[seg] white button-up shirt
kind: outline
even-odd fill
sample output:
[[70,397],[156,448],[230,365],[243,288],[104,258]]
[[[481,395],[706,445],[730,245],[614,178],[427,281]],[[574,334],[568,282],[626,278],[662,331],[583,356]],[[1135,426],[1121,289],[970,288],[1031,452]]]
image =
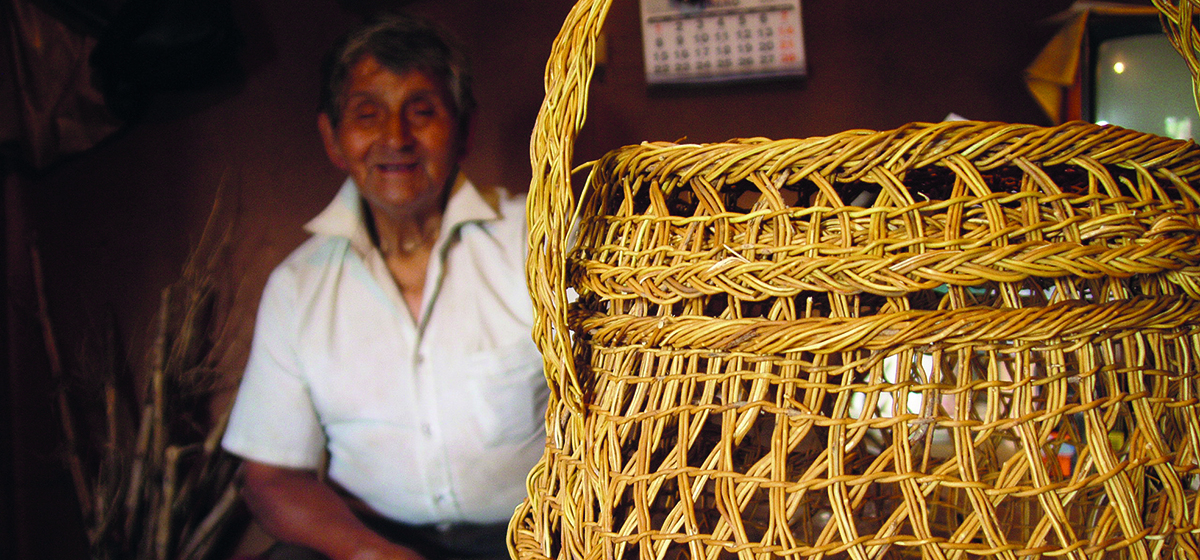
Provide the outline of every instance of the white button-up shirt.
[[498,192],[479,190],[460,176],[451,195],[427,273],[420,319],[413,319],[379,252],[370,241],[356,187],[348,180],[330,206],[306,226],[312,236],[273,271],[261,299],[251,353],[223,444],[232,453],[258,462],[298,469],[319,469],[327,451],[330,478],[386,517],[409,524],[506,521],[525,494],[525,476],[544,450],[546,386],[540,357],[531,339],[532,308],[523,270],[527,244],[523,197],[502,198]]

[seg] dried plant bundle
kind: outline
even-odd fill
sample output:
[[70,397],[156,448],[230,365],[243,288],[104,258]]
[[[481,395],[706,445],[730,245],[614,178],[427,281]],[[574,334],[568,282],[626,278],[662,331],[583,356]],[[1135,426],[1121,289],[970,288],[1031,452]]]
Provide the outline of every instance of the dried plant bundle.
[[[112,329],[106,329],[100,341],[81,353],[77,371],[67,372],[55,337],[44,290],[40,257],[35,247],[32,256],[40,319],[51,369],[58,386],[57,400],[67,453],[66,459],[82,512],[93,559],[198,560],[212,557],[241,510],[235,480],[237,461],[219,446],[228,418],[229,408],[213,413],[213,398],[222,382],[221,359],[230,344],[221,312],[218,274],[229,244],[232,221],[222,206],[221,187],[199,242],[187,259],[179,279],[161,291],[153,341],[137,377],[144,381],[144,390],[134,391],[127,360],[120,359]],[[78,387],[98,388],[99,400],[79,397]]]

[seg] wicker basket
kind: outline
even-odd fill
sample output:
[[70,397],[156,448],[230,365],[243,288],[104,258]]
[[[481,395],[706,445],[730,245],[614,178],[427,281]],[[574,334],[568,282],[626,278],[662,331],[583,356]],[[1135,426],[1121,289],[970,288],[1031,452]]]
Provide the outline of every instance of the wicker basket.
[[[914,124],[887,132],[857,131],[801,140],[750,139],[703,145],[651,143],[614,150],[595,163],[577,210],[570,189],[572,143],[583,120],[594,42],[609,3],[582,0],[569,15],[547,66],[547,96],[533,139],[534,180],[530,192],[531,257],[528,270],[539,323],[535,330],[553,391],[547,422],[548,446],[509,529],[513,556],[521,560],[565,559],[940,558],[1198,558],[1200,423],[1200,191],[1200,151],[1192,144],[1116,128],[1072,123],[1053,128],[976,122]],[[568,286],[580,297],[568,306]]]

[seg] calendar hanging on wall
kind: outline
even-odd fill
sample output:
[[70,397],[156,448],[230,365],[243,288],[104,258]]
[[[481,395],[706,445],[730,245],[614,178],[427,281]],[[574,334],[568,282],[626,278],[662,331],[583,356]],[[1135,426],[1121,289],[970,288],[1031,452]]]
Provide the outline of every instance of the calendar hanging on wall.
[[783,77],[803,77],[807,70],[802,30],[800,0],[640,0],[646,76],[649,85],[744,81]]

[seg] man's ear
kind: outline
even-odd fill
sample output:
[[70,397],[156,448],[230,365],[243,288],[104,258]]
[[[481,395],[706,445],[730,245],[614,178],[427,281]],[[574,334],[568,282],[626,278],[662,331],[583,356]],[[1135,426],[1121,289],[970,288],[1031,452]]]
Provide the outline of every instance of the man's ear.
[[336,134],[332,123],[329,117],[324,112],[318,115],[318,126],[320,131],[327,156],[334,165],[340,169],[345,170],[349,169],[345,158],[342,153],[336,138]]

